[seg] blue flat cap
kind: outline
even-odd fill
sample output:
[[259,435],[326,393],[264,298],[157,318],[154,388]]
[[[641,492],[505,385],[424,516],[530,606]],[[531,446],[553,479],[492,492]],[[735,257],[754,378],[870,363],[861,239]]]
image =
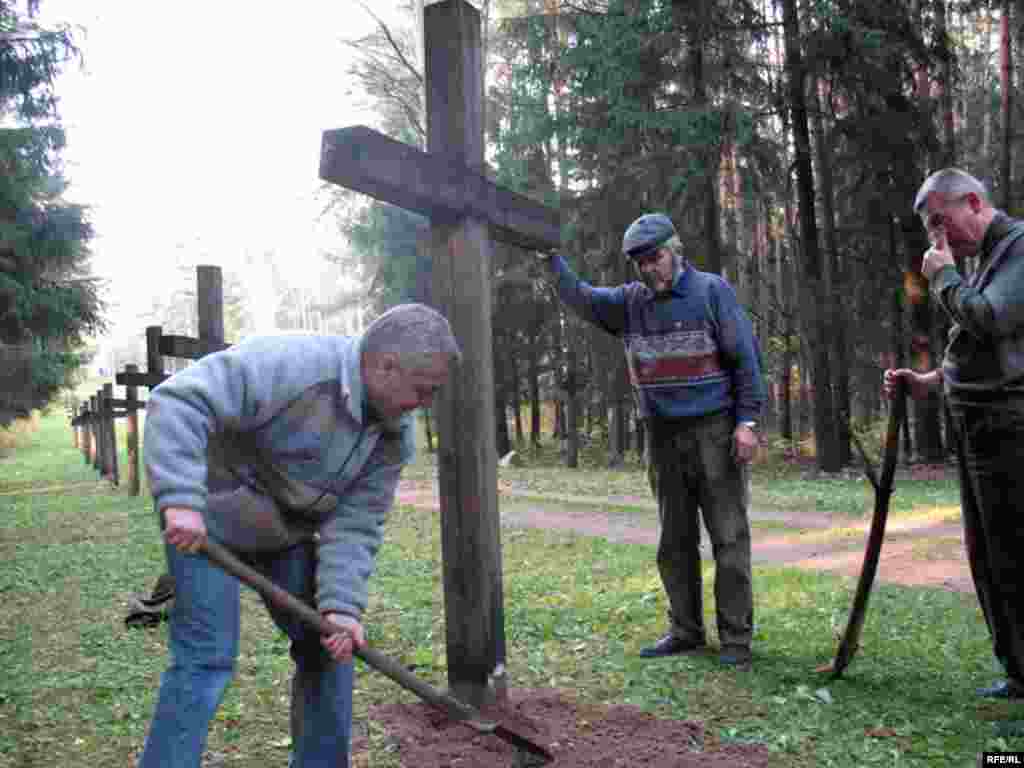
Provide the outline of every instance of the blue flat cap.
[[623,252],[630,258],[637,258],[660,246],[672,237],[676,235],[676,231],[671,221],[666,215],[659,213],[649,213],[641,216],[628,227],[623,238]]

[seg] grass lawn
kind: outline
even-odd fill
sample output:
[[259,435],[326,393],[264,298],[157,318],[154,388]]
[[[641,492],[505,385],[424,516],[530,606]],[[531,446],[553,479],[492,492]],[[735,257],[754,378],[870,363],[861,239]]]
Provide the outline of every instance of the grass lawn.
[[[651,547],[615,544],[567,533],[507,529],[502,535],[509,676],[514,686],[565,688],[589,702],[632,702],[662,716],[702,721],[710,743],[754,740],[770,746],[776,766],[973,766],[980,750],[1024,750],[1024,739],[996,737],[997,721],[1024,719],[1022,704],[980,701],[972,690],[999,677],[975,597],[933,589],[876,586],[860,652],[842,680],[830,684],[812,670],[831,658],[851,601],[852,581],[796,569],[756,568],[755,665],[748,671],[721,670],[712,656],[642,662],[635,653],[663,629],[665,605]],[[0,627],[0,766],[130,766],[141,744],[165,659],[165,627],[127,630],[122,623],[126,594],[149,591],[164,565],[150,503],[99,483],[73,446],[64,414],[54,413],[0,466],[0,590],[4,603]],[[372,644],[401,659],[438,686],[446,683],[438,519],[430,514],[399,507],[392,515],[366,620]],[[243,637],[237,677],[211,730],[210,749],[224,766],[285,766],[289,746],[287,700],[290,666],[286,644],[249,591],[243,602]],[[370,747],[355,764],[388,768],[401,765],[385,733],[363,717],[370,703],[412,699],[375,672],[362,667],[356,682],[357,733],[368,735]],[[636,480],[637,471],[607,472],[548,469],[534,473],[550,480],[552,493],[579,484],[592,492]],[[828,480],[804,480],[793,474],[776,480],[787,498],[840,499]],[[955,506],[955,494],[921,488],[912,505]],[[706,577],[708,627],[714,627],[711,570]],[[428,458],[412,472],[429,474]]]
[[[870,517],[874,503],[874,491],[862,471],[848,470],[836,476],[813,476],[810,460],[794,461],[784,459],[780,444],[776,443],[762,447],[752,468],[751,503],[753,508],[826,512],[853,518]],[[581,449],[578,469],[568,471],[555,443],[545,443],[536,455],[529,449],[519,452],[523,466],[499,467],[499,481],[521,493],[543,495],[636,497],[646,503],[652,502],[646,471],[633,452],[629,453],[623,467],[607,470],[607,455],[604,445],[594,443]],[[955,469],[951,466],[942,480],[919,479],[901,476],[896,479],[890,503],[891,517],[910,516],[949,517],[959,520],[959,493]],[[405,478],[426,480],[436,476],[436,454],[426,454],[403,474]],[[862,440],[876,447],[881,444],[873,435]],[[628,506],[619,499],[608,507]],[[872,458],[878,467],[878,456]]]

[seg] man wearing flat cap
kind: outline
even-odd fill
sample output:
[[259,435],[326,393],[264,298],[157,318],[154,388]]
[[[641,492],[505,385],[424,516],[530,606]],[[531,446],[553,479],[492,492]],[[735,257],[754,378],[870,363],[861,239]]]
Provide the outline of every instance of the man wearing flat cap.
[[656,560],[669,603],[669,627],[665,636],[639,653],[650,659],[702,649],[708,643],[703,620],[699,511],[710,536],[716,566],[715,595],[721,664],[731,666],[750,664],[753,612],[748,466],[758,446],[757,424],[766,396],[758,345],[750,321],[728,282],[718,275],[697,270],[686,260],[681,242],[669,217],[649,212],[632,223],[623,237],[623,253],[634,266],[640,280],[613,287],[594,287],[580,280],[558,254],[548,259],[561,299],[581,317],[623,340],[630,375],[642,417],[646,419],[651,437],[650,485],[658,503],[661,526]]

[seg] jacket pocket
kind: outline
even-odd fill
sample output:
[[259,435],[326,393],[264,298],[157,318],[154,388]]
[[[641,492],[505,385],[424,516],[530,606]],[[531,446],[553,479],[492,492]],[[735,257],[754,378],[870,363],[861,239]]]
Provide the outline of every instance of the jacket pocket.
[[241,485],[235,489],[212,493],[208,497],[207,524],[212,535],[230,547],[245,552],[272,552],[284,550],[302,541],[312,540],[316,527],[299,518],[284,513],[274,499],[245,485]]

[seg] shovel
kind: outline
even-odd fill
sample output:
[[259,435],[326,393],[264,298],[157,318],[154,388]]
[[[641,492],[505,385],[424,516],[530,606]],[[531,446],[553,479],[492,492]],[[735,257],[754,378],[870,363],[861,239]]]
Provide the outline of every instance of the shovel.
[[[445,712],[450,717],[483,734],[492,734],[512,745],[548,762],[554,758],[548,750],[500,723],[484,720],[476,709],[420,679],[395,660],[377,650],[365,646],[353,651],[354,655],[427,703]],[[276,607],[293,615],[308,627],[326,635],[337,633],[337,627],[329,623],[314,609],[265,577],[218,543],[207,538],[202,551],[208,559],[252,588]]]

